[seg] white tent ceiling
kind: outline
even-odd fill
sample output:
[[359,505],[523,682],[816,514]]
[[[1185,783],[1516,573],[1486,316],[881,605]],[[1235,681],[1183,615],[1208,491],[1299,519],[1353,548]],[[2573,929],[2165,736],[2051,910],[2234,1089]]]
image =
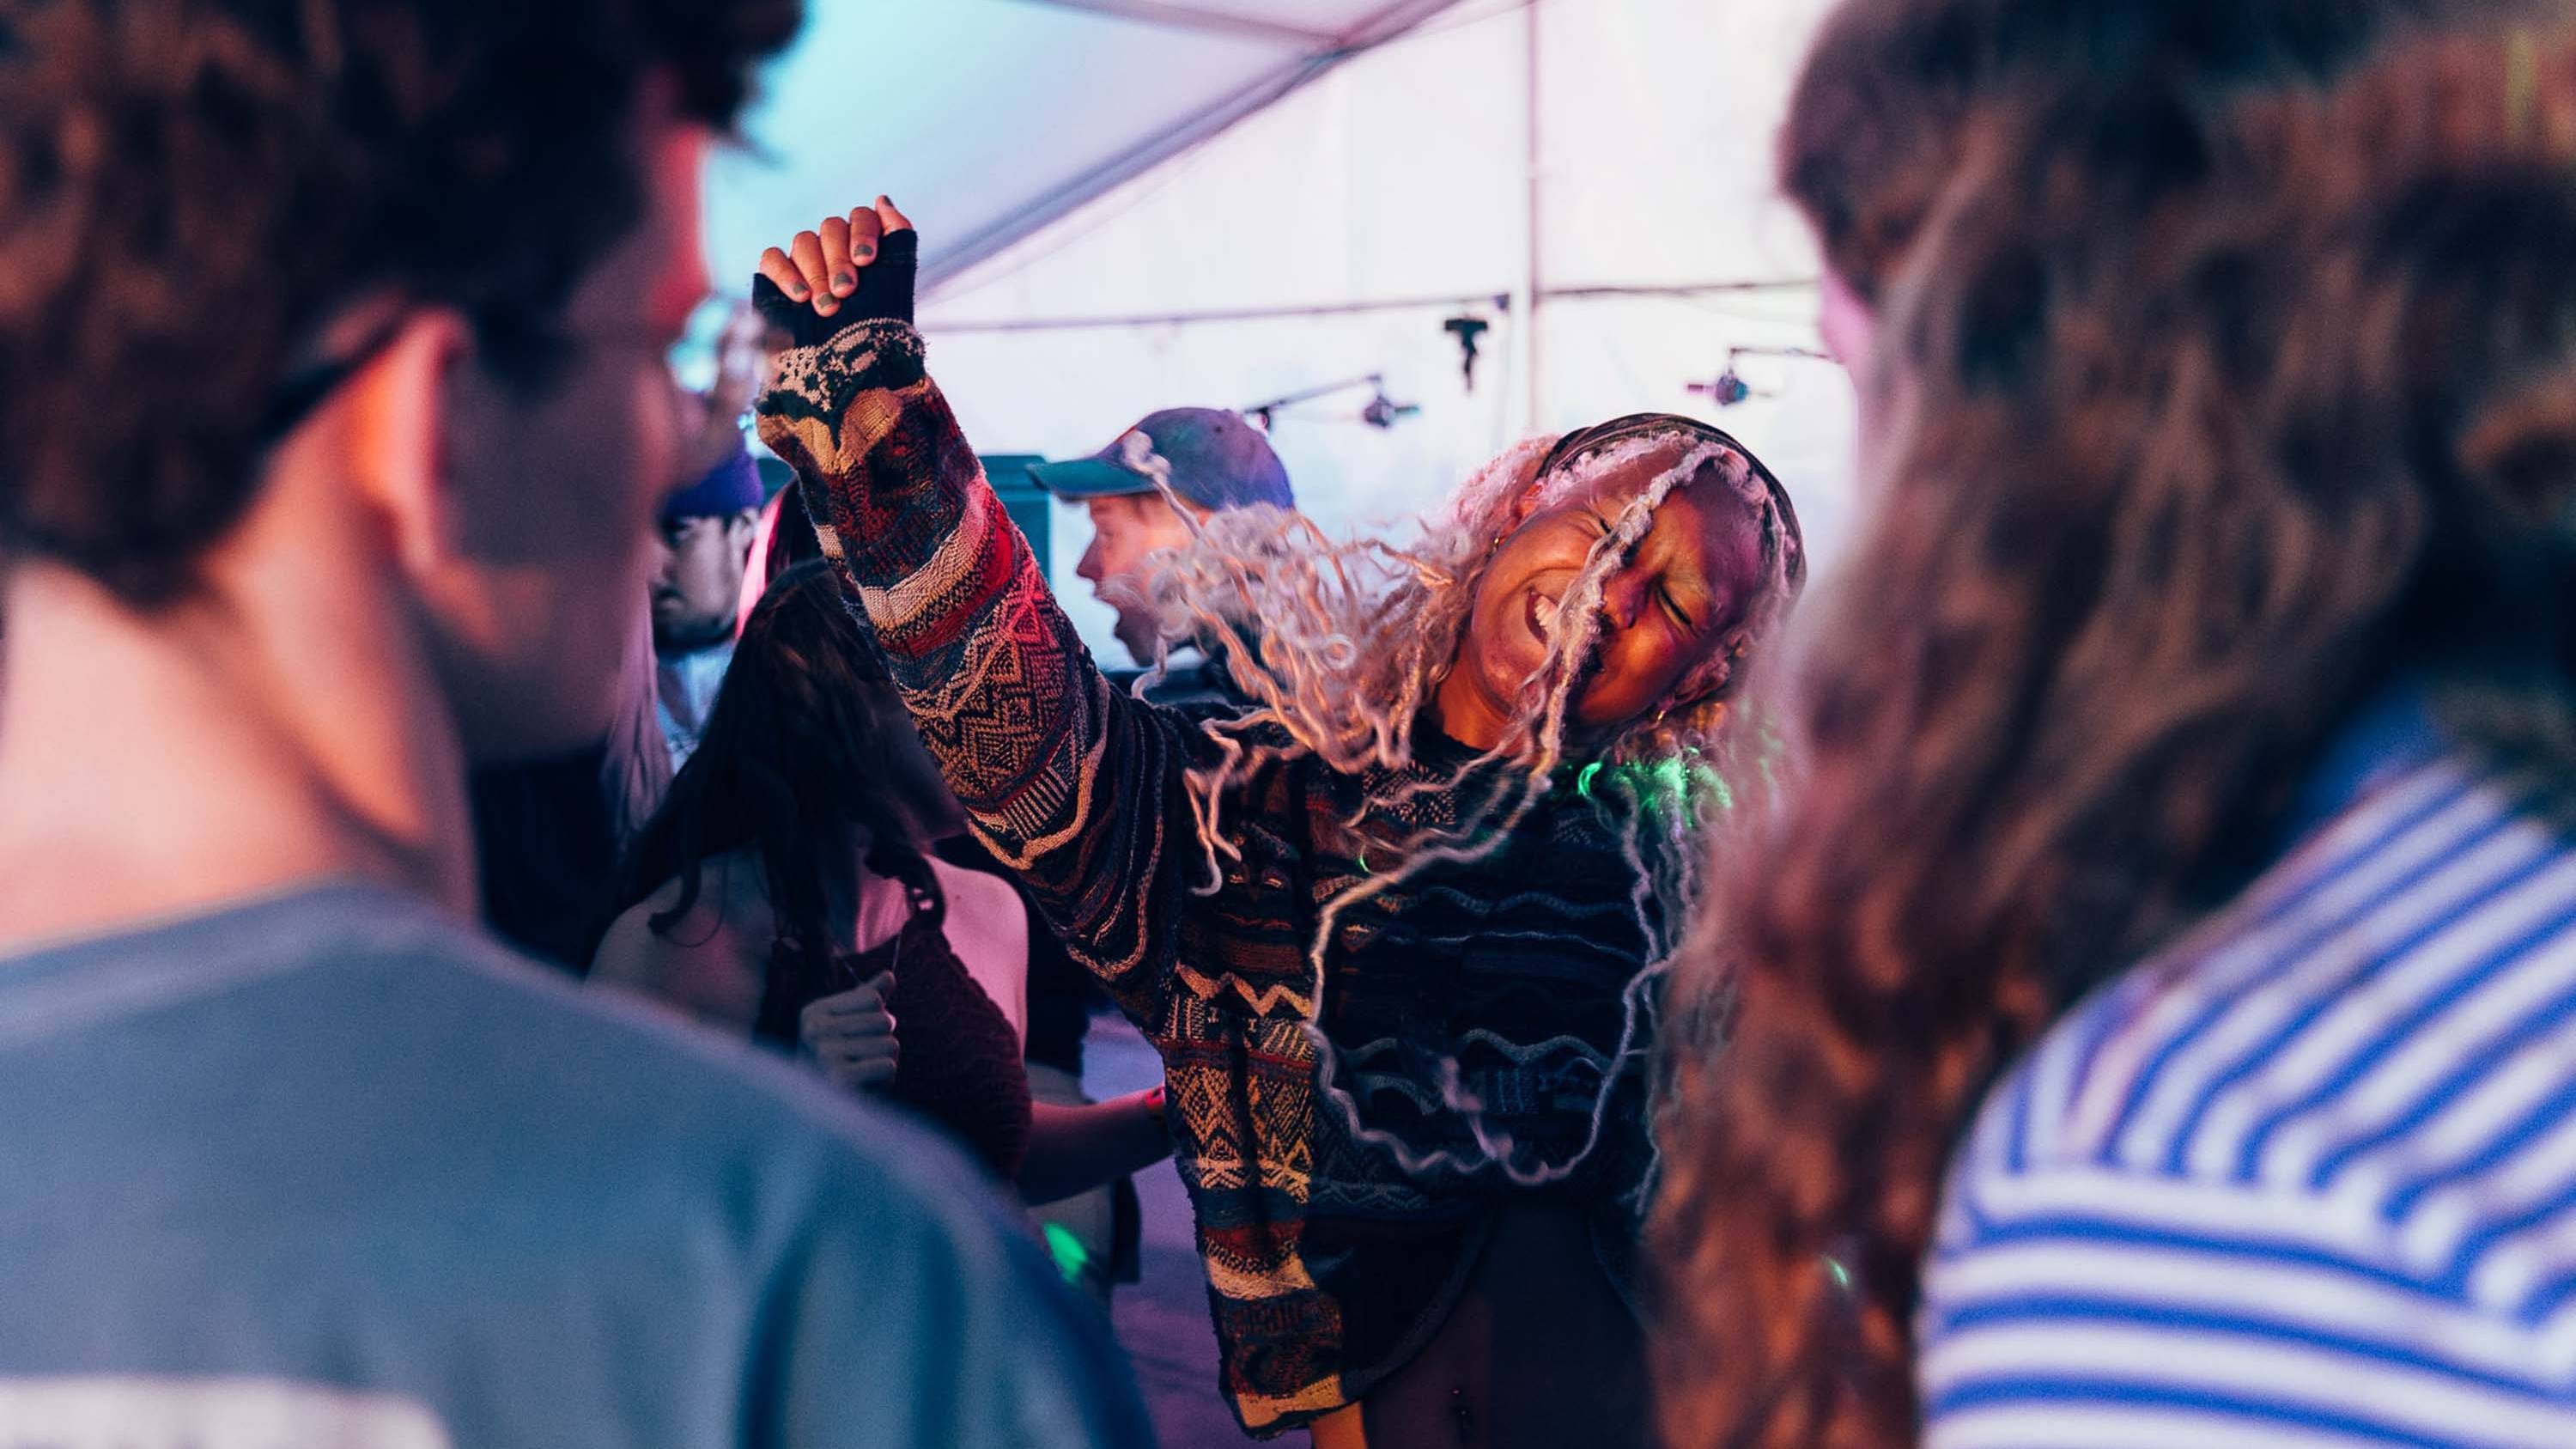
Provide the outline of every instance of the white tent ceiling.
[[1451,0],[810,0],[806,31],[766,80],[763,99],[744,127],[753,146],[719,157],[711,182],[710,244],[720,277],[746,272],[762,248],[810,225],[824,210],[890,194],[918,216],[939,218],[928,263],[933,275],[988,252],[1322,72],[1346,55],[1447,7]]
[[[1307,513],[1331,532],[1395,532],[1515,437],[1651,408],[1694,413],[1726,426],[1767,461],[1796,496],[1813,558],[1828,567],[1852,519],[1852,392],[1840,370],[1812,359],[1814,253],[1772,177],[1772,143],[1808,34],[1833,0],[811,0],[813,20],[748,127],[769,157],[729,157],[711,179],[709,232],[720,276],[747,273],[760,248],[851,204],[888,191],[923,225],[933,279],[921,314],[942,386],[983,452],[1088,454],[1148,410],[1187,404],[1246,407],[1355,378],[1362,384],[1275,412],[1271,433]],[[1058,509],[1051,552],[1059,598],[1099,648],[1108,618],[1071,569],[1090,532],[1080,510]],[[1363,423],[1369,378],[1415,410],[1386,428]],[[1721,405],[1705,388],[1743,350],[1749,397]],[[1452,320],[1487,324],[1472,386]]]

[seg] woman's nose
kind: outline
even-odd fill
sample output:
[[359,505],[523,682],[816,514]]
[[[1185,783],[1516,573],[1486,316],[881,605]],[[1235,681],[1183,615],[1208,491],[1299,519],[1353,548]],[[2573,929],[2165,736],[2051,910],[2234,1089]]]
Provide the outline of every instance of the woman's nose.
[[1602,603],[1604,615],[1612,627],[1623,630],[1633,625],[1641,612],[1648,584],[1639,569],[1627,568],[1612,576],[1604,585]]

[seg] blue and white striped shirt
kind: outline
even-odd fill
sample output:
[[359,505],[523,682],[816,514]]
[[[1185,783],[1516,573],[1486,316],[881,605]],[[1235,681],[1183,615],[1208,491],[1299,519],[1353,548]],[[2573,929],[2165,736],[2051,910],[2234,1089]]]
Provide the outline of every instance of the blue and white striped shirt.
[[1989,1099],[1954,1173],[1926,1279],[1919,1372],[1932,1449],[2430,1444],[2576,1447],[2576,849],[2548,782],[2487,767],[2430,743],[2388,753],[2333,813],[2228,909],[2093,997],[2057,1027]]

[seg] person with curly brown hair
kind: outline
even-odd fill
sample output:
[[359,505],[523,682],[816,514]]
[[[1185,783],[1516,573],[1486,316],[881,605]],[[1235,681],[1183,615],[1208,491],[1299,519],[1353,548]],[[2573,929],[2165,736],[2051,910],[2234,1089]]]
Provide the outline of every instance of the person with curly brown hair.
[[1670,1442],[1740,1446],[2571,1444],[2576,1394],[2564,1357],[2576,1292],[2576,1052],[2576,533],[2576,38],[2522,34],[2416,43],[2385,54],[2323,96],[2294,91],[2212,109],[2172,80],[2064,92],[1981,120],[1894,293],[1879,354],[1878,516],[1789,696],[1799,775],[1759,834],[1770,868],[1728,881],[1695,970],[1731,988],[1731,1042],[1682,1065],[1659,1228],[1673,1323],[1661,1385]]
[[1814,231],[1822,261],[1818,325],[1831,353],[1860,373],[1876,345],[1879,317],[1940,197],[1958,174],[1967,137],[1979,117],[2073,78],[2106,91],[2146,81],[2167,84],[2194,107],[2224,106],[2233,97],[2328,83],[2400,36],[2556,14],[2556,0],[2245,0],[2241,3],[2177,3],[2173,0],[1846,0],[1824,22],[1797,79],[1778,142],[1777,169],[1782,190]]
[[950,1148],[799,1074],[649,1012],[580,994],[476,931],[467,765],[538,757],[599,737],[642,595],[652,514],[675,469],[668,347],[705,286],[697,235],[699,161],[798,18],[793,0],[54,0],[0,6],[0,526],[11,659],[0,737],[0,1397],[0,1441],[126,1445],[979,1446],[1141,1444],[1147,1429],[1116,1354]]

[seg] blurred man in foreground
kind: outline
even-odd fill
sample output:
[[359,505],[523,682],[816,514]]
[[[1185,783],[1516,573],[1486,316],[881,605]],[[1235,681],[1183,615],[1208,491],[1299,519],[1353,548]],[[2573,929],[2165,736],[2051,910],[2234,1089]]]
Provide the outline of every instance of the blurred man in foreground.
[[599,735],[645,578],[647,530],[675,460],[666,348],[704,284],[694,227],[701,153],[741,103],[748,66],[791,34],[797,7],[781,0],[574,0],[542,10],[490,0],[62,0],[0,15],[0,513],[13,652],[0,747],[0,1434],[13,1444],[446,1446],[1015,1445],[1140,1442],[1145,1430],[1122,1370],[950,1150],[814,1085],[636,1010],[577,996],[474,931],[467,763],[539,756]]

